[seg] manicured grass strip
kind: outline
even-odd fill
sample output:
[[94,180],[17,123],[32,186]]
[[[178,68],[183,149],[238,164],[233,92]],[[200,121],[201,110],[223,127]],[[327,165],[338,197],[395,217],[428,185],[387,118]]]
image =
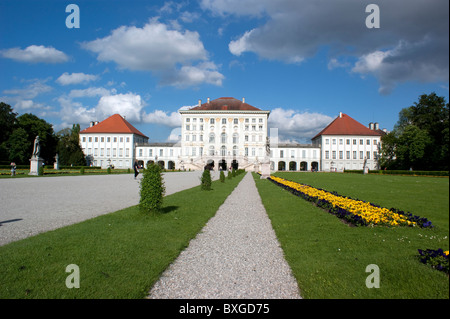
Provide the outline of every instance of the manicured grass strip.
[[[262,200],[287,260],[298,282],[302,297],[313,299],[342,298],[365,298],[384,299],[407,298],[449,298],[449,283],[447,275],[419,262],[416,249],[427,247],[441,247],[448,251],[448,228],[436,227],[432,229],[401,227],[350,227],[332,215],[279,187],[267,180],[262,180],[255,174],[255,181]],[[367,288],[366,279],[372,273],[366,272],[366,267],[372,264],[378,265],[380,273],[380,288]],[[448,220],[448,211],[440,210],[434,214],[436,220]],[[374,192],[384,192],[388,198],[392,189],[392,184]],[[410,198],[410,208],[414,209],[420,198]],[[324,174],[321,186],[328,188],[325,181],[328,177]],[[370,183],[365,179],[366,188],[371,188]],[[366,176],[354,175],[362,179]]]
[[[162,273],[213,216],[244,175],[222,182],[218,181],[212,182],[212,191],[201,191],[199,186],[164,197],[163,214],[152,216],[144,214],[135,206],[73,225],[45,233],[0,247],[0,298],[144,298],[152,286]],[[66,267],[71,264],[78,265],[80,272],[80,288],[67,289],[66,278],[72,273],[66,273]]]

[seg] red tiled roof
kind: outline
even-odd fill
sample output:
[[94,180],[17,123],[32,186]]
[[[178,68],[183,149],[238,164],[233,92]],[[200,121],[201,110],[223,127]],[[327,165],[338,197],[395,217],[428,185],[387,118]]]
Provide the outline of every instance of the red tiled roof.
[[148,137],[142,133],[127,121],[119,114],[114,114],[103,121],[93,126],[87,128],[80,132],[81,133],[89,134],[90,133],[117,133],[136,134],[144,137]]
[[200,111],[214,111],[218,110],[245,111],[261,111],[260,109],[232,97],[222,97],[217,99],[209,101],[189,110]]
[[354,135],[375,136],[379,136],[383,135],[381,130],[372,130],[345,114],[343,113],[334,120],[320,132],[312,138],[314,139],[322,135]]

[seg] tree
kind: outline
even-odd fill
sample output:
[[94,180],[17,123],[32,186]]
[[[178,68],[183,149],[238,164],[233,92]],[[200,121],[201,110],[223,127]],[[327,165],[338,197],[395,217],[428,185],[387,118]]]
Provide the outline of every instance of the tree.
[[57,143],[57,138],[54,132],[51,124],[42,119],[41,119],[34,115],[29,113],[26,113],[16,118],[18,127],[24,129],[27,134],[27,139],[30,143],[27,152],[27,156],[31,157],[32,154],[33,142],[36,136],[40,136],[41,152],[41,156],[45,162],[49,163],[53,163],[53,158],[55,154]]
[[383,167],[387,167],[393,169],[408,169],[412,167],[415,169],[434,170],[448,170],[449,150],[448,151],[449,135],[449,104],[445,102],[445,98],[437,96],[434,92],[428,95],[424,94],[419,97],[419,101],[407,108],[402,109],[399,114],[399,119],[395,126],[393,131],[382,138],[382,146],[380,163]]
[[13,112],[13,110],[11,106],[3,102],[0,102],[0,161],[9,161],[9,151],[7,146],[7,142],[13,132],[16,125],[16,119],[17,113]]
[[19,127],[19,128],[15,129],[9,137],[8,141],[5,143],[9,153],[8,158],[9,161],[23,164],[27,162],[31,155],[29,152],[30,147],[32,143],[28,139],[28,134],[24,129]]
[[205,169],[202,175],[201,180],[201,190],[211,190],[211,185],[212,183],[210,171],[209,169]]
[[57,133],[58,143],[56,152],[58,153],[59,157],[59,161],[61,165],[72,165],[77,166],[86,165],[86,160],[83,152],[79,143],[80,124],[74,124],[71,129],[67,128],[62,130]]

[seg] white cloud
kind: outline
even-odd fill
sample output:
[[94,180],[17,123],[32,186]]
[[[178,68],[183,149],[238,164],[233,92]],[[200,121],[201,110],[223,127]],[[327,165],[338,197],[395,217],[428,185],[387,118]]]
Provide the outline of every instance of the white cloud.
[[144,106],[144,102],[139,95],[132,93],[127,93],[125,94],[121,94],[102,96],[99,101],[96,107],[96,114],[98,118],[106,118],[112,115],[117,113],[123,116],[125,116],[128,121],[133,122],[141,122],[142,118],[142,113]]
[[288,141],[296,140],[302,142],[310,142],[311,138],[331,122],[334,119],[329,116],[318,113],[300,112],[288,109],[276,108],[271,111],[269,118],[269,128],[278,128],[278,133],[281,141],[290,140]]
[[[165,85],[186,86],[191,80],[193,86],[202,83],[221,85],[221,76],[213,62],[208,62],[208,54],[203,45],[197,32],[187,30],[171,29],[166,25],[155,20],[152,20],[141,28],[133,26],[122,26],[112,31],[110,35],[93,41],[83,43],[81,47],[96,53],[99,61],[116,63],[120,68],[132,70],[149,71],[154,73],[162,78]],[[205,62],[209,67],[203,67]]]
[[0,52],[3,57],[12,59],[16,61],[22,62],[35,63],[61,63],[66,62],[70,59],[65,53],[56,49],[52,47],[46,47],[42,45],[31,45],[24,49],[16,48],[7,49]]
[[88,82],[97,80],[99,77],[96,75],[81,73],[74,73],[70,74],[66,72],[65,72],[55,81],[62,85],[68,85],[84,83],[88,83]]
[[156,110],[151,113],[143,115],[143,123],[159,124],[171,127],[177,127],[181,125],[181,115],[177,112],[172,112],[170,113],[159,110]]
[[49,80],[47,79],[42,80],[40,79],[33,79],[35,80],[28,81],[26,82],[31,82],[25,88],[4,90],[3,92],[4,94],[13,95],[17,96],[23,99],[32,99],[36,97],[41,94],[49,92],[53,90],[54,89],[45,83]]
[[235,15],[241,17],[261,18],[259,26],[246,31],[240,36],[229,43],[229,51],[238,57],[247,52],[252,52],[265,59],[283,61],[289,63],[299,63],[312,57],[325,48],[329,51],[330,60],[327,68],[346,67],[351,73],[351,65],[337,61],[358,61],[352,72],[374,76],[379,80],[381,93],[388,93],[396,84],[408,81],[431,82],[448,81],[449,32],[448,1],[436,0],[423,1],[415,0],[380,1],[381,24],[379,29],[368,29],[365,24],[365,18],[369,15],[364,11],[370,1],[343,0],[339,1],[319,0],[277,0],[252,0],[248,1],[234,0],[201,0],[202,8],[220,16]]
[[74,98],[88,97],[103,96],[114,94],[116,94],[116,89],[113,89],[109,90],[102,87],[90,87],[86,89],[75,89],[70,91],[69,96],[69,97]]

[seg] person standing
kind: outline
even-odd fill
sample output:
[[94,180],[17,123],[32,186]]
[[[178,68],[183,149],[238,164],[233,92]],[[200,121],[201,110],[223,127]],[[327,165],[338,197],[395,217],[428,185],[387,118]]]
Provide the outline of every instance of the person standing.
[[11,176],[15,176],[16,169],[16,165],[15,162],[11,162],[10,167],[11,165]]
[[138,175],[139,173],[139,166],[137,161],[135,161],[134,164],[134,178],[135,180]]

